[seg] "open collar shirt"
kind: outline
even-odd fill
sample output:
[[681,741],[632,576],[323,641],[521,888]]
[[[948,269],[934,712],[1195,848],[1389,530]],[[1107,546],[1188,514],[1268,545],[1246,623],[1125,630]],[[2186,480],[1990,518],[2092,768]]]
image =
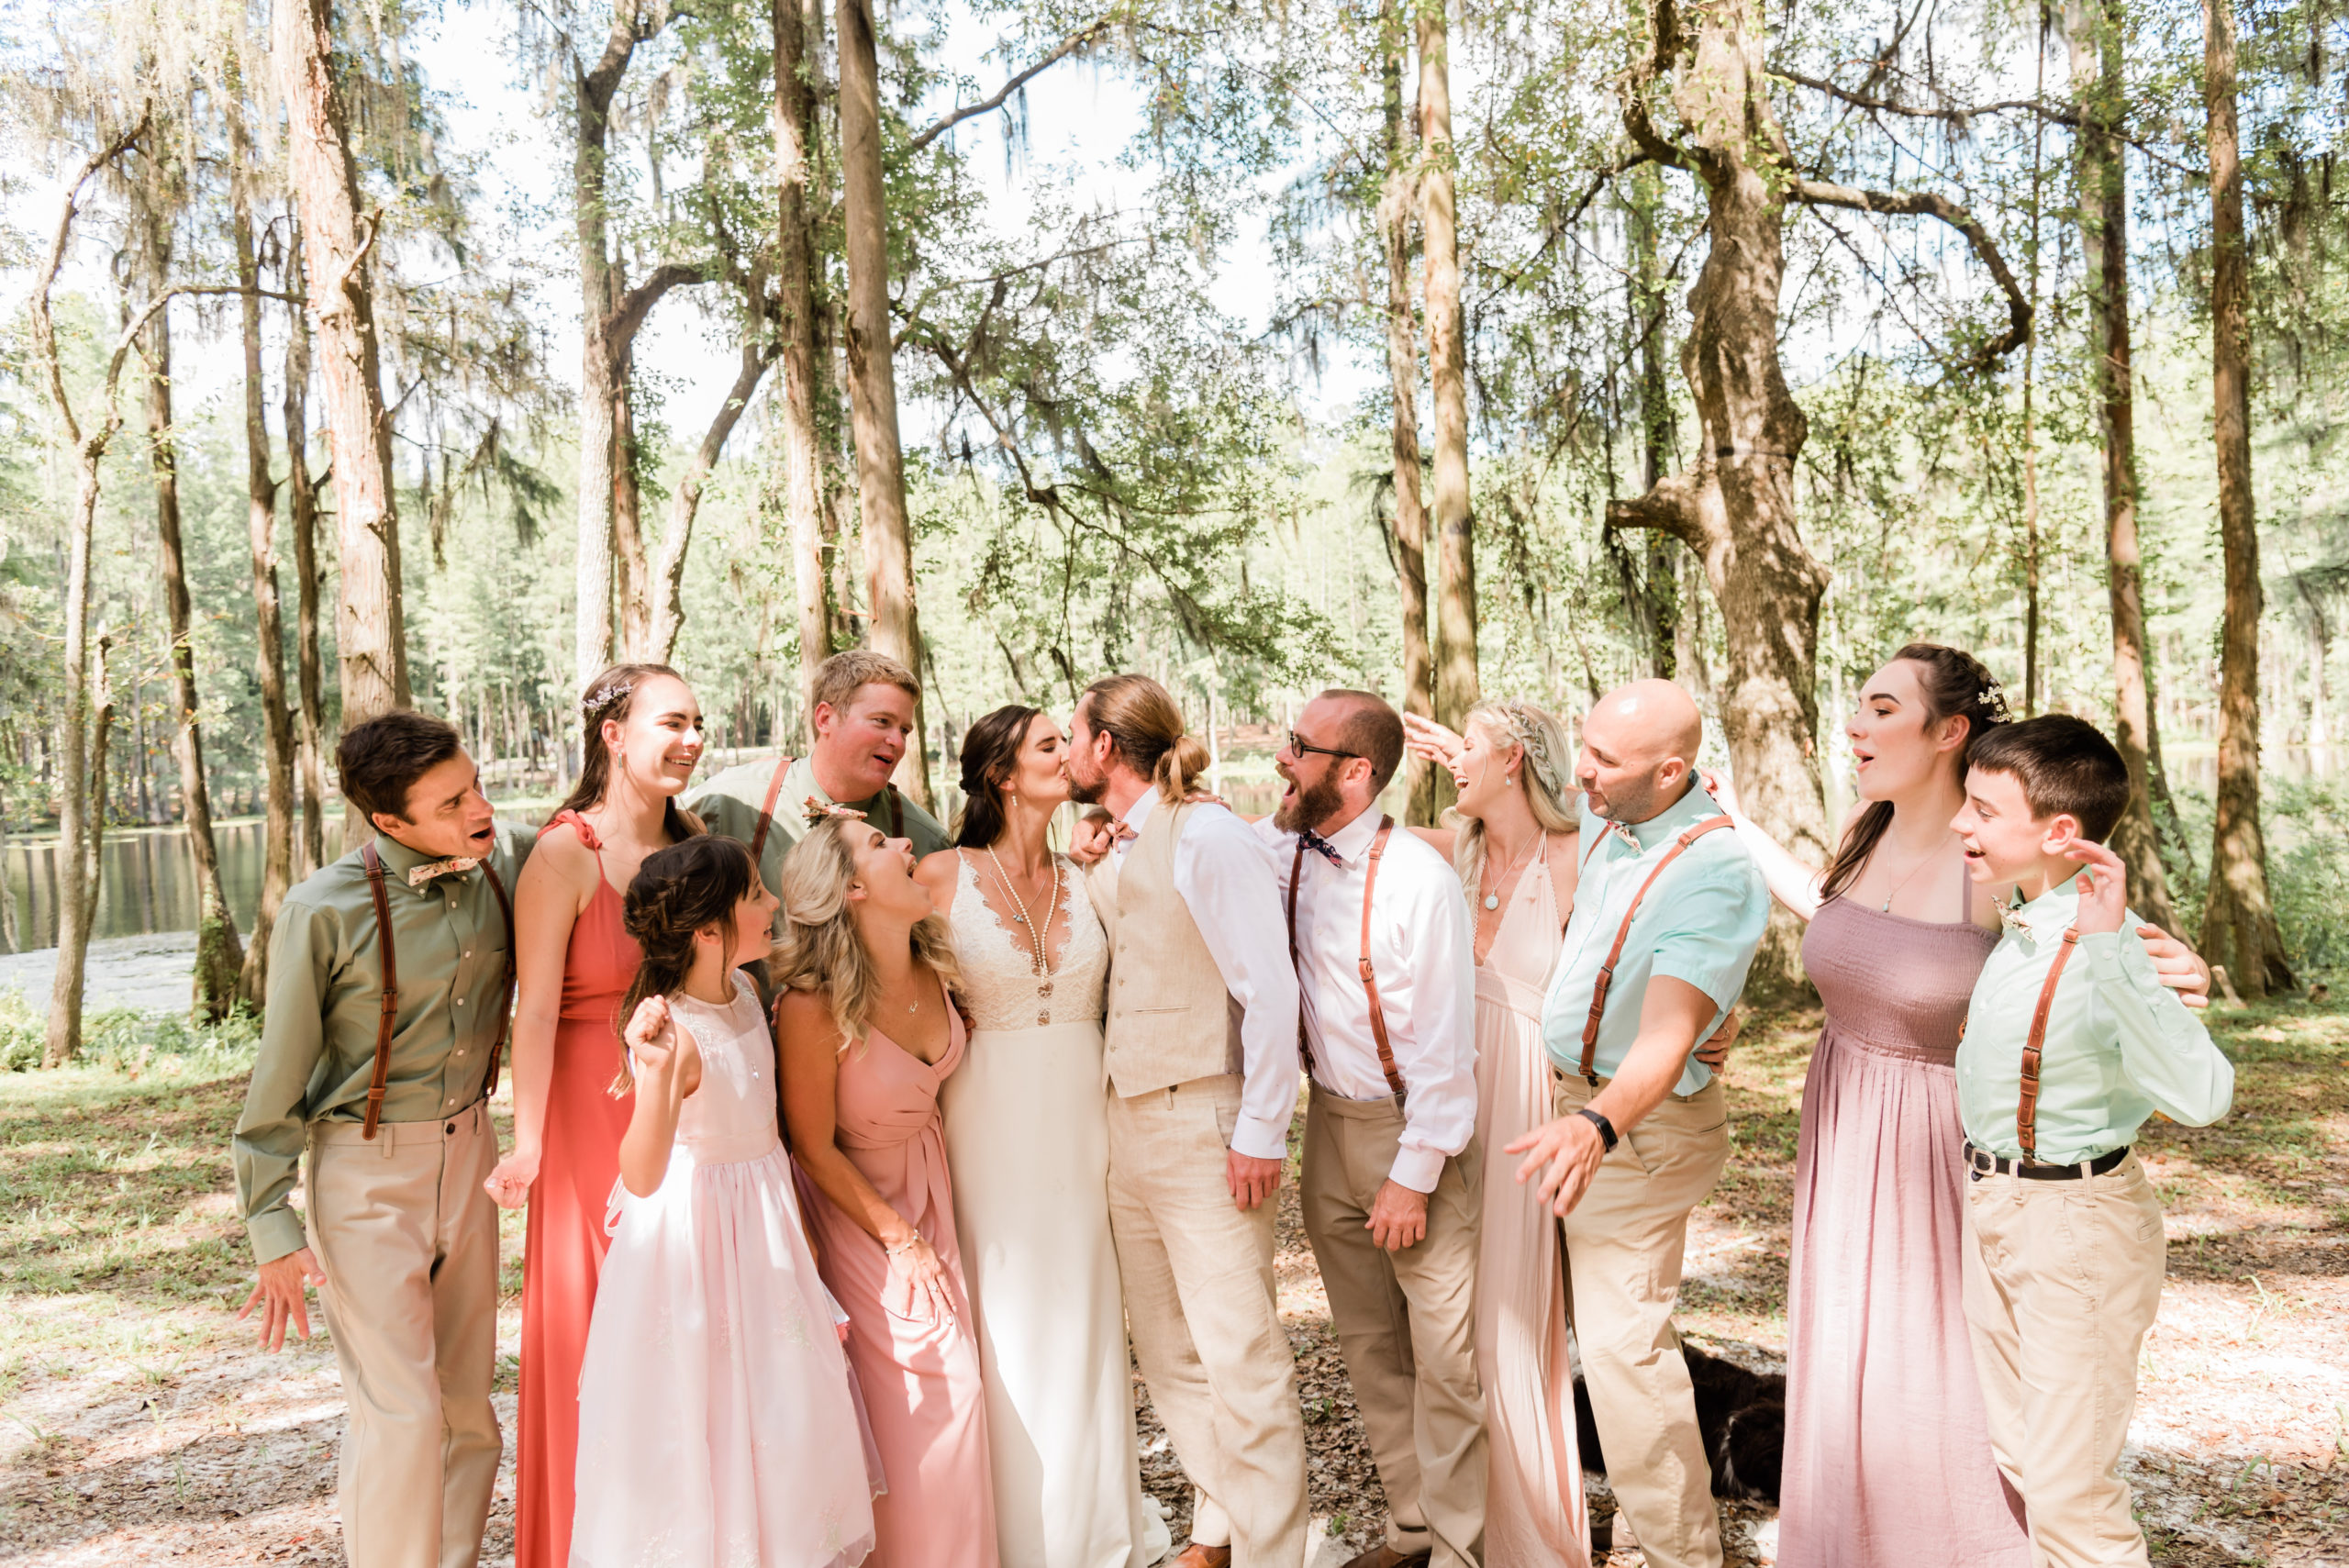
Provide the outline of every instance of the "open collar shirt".
[[[1194,806],[1174,848],[1173,881],[1230,995],[1242,1008],[1243,1090],[1230,1148],[1255,1160],[1284,1160],[1297,1094],[1294,1035],[1297,1012],[1297,980],[1287,962],[1285,928],[1271,853],[1244,822],[1219,803]],[[1155,790],[1146,790],[1120,819],[1124,826],[1138,831],[1160,805]],[[1120,866],[1133,838],[1120,836],[1111,852]]]
[[[1648,983],[1659,975],[1682,980],[1713,999],[1716,1012],[1698,1040],[1711,1037],[1740,996],[1768,918],[1769,896],[1763,875],[1733,830],[1720,829],[1696,840],[1661,876],[1641,902],[1611,980],[1597,1043],[1593,1070],[1603,1079],[1619,1072],[1639,1035]],[[1575,905],[1542,1010],[1543,1037],[1550,1059],[1562,1072],[1579,1073],[1583,1034],[1599,971],[1638,890],[1683,830],[1722,811],[1703,789],[1692,786],[1676,803],[1647,822],[1622,827],[1581,807],[1581,845],[1586,858],[1576,884]],[[1673,1092],[1686,1096],[1705,1087],[1713,1075],[1692,1053]]]
[[[306,1245],[303,1220],[287,1206],[312,1122],[363,1120],[372,1079],[383,982],[381,935],[361,854],[355,850],[310,876],[287,895],[272,934],[262,1037],[231,1149],[239,1204],[259,1262],[266,1262]],[[484,870],[447,873],[412,888],[406,873],[432,859],[379,832],[373,841],[385,869],[385,892],[395,947],[398,997],[381,1121],[425,1122],[454,1115],[482,1098],[499,1030],[510,935],[504,912]],[[510,900],[535,836],[528,828],[499,821],[492,859]]]
[[[1389,1176],[1400,1185],[1423,1193],[1434,1190],[1445,1161],[1467,1148],[1475,1122],[1474,926],[1457,873],[1439,853],[1406,828],[1391,832],[1372,894],[1369,947],[1390,1048],[1405,1086],[1405,1125]],[[1309,848],[1302,857],[1297,904],[1297,969],[1314,1080],[1325,1092],[1351,1100],[1389,1099],[1361,970],[1364,885],[1381,815],[1374,807],[1326,836],[1343,860],[1340,865]],[[1297,835],[1276,828],[1266,817],[1254,829],[1273,852],[1286,901]]]
[[[863,801],[835,802],[817,781],[810,758],[802,755],[792,762],[776,797],[772,825],[760,856],[762,877],[769,890],[780,889],[782,867],[791,849],[807,830],[805,802],[810,797],[863,811],[868,820],[886,833],[891,829],[886,789]],[[679,804],[700,817],[711,832],[750,845],[756,838],[761,808],[774,776],[776,759],[765,758],[734,765],[698,784]],[[918,857],[950,847],[947,834],[934,817],[899,792],[904,833]],[[786,922],[779,909],[775,923],[779,931]]]
[[[2155,1110],[2187,1125],[2206,1125],[2224,1116],[2232,1100],[2232,1069],[2199,1018],[2160,981],[2135,929],[2142,917],[2131,910],[2117,932],[2083,934],[2057,984],[2043,1041],[2033,1159],[2039,1163],[2073,1164],[2129,1144]],[[1960,1114],[1973,1146],[2012,1159],[2022,1157],[2018,1121],[2022,1057],[2044,981],[2077,910],[2079,896],[2067,877],[2058,886],[2012,910],[1974,989],[1956,1061]]]

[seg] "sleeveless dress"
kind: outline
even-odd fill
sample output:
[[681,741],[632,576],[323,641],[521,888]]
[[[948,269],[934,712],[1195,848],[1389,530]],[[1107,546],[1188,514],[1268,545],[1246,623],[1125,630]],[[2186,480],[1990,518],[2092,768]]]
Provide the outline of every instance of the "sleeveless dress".
[[1008,929],[984,900],[971,861],[958,854],[958,884],[948,918],[974,1026],[964,1062],[942,1089],[943,1126],[960,1240],[979,1330],[1000,1557],[1019,1568],[1147,1568],[1169,1550],[1169,1533],[1156,1505],[1141,1492],[1121,1284],[1109,1226],[1102,1024],[1109,949],[1081,876],[1059,861],[1068,933],[1043,996],[1025,940]]
[[619,1064],[615,1013],[641,960],[640,949],[623,929],[621,895],[601,873],[601,842],[578,813],[564,811],[541,829],[540,837],[564,824],[598,857],[598,885],[586,908],[578,915],[567,946],[539,1176],[530,1194],[526,1240],[519,1381],[516,1568],[567,1568],[570,1559],[577,1451],[579,1376],[607,1240],[604,1224],[608,1199],[618,1180],[618,1150],[632,1113],[632,1101],[607,1093]]
[[954,1316],[944,1323],[911,1316],[902,1287],[893,1288],[884,1246],[802,1176],[802,1201],[815,1229],[822,1277],[848,1316],[848,1355],[880,1456],[888,1493],[874,1501],[876,1544],[867,1568],[998,1568],[980,1357],[963,1274],[938,1101],[941,1087],[963,1062],[967,1042],[962,1019],[949,1006],[949,1047],[936,1064],[925,1063],[874,1027],[839,1057],[835,1095],[836,1143],[878,1194],[928,1241],[945,1268]]
[[1514,1179],[1521,1157],[1502,1152],[1507,1143],[1553,1118],[1553,1072],[1542,1039],[1541,1012],[1552,969],[1562,947],[1564,921],[1557,907],[1546,835],[1536,857],[1518,878],[1486,959],[1475,967],[1476,1136],[1486,1152],[1475,1331],[1477,1368],[1487,1405],[1489,1470],[1485,1560],[1509,1568],[1588,1568],[1587,1524],[1575,1422],[1565,1297],[1557,1226],[1544,1206]]
[[702,1080],[682,1105],[669,1168],[659,1190],[642,1198],[614,1188],[606,1276],[597,1294],[580,1384],[580,1440],[572,1563],[577,1568],[852,1568],[874,1545],[872,1490],[831,1304],[809,1248],[777,1126],[774,1048],[753,986],[736,974],[734,1001],[722,1008],[677,994],[668,1003],[700,1051]]
[[1789,1369],[1779,1561],[1807,1568],[2026,1568],[2032,1559],[2020,1505],[1996,1468],[1961,1300],[1965,1174],[1954,1062],[1973,987],[1997,938],[1970,922],[1921,922],[1838,897],[1822,905],[1806,932],[1801,958],[1825,1005],[1825,1026],[1810,1062],[1803,1093],[1794,1202],[1788,1311]]

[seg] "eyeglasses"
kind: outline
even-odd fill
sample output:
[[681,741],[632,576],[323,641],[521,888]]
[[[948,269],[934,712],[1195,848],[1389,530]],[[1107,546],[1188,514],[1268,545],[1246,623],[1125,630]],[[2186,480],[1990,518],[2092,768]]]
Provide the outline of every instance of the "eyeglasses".
[[1362,754],[1349,751],[1316,745],[1307,742],[1293,729],[1286,734],[1287,747],[1291,753],[1301,758],[1313,753],[1343,759],[1359,758]]

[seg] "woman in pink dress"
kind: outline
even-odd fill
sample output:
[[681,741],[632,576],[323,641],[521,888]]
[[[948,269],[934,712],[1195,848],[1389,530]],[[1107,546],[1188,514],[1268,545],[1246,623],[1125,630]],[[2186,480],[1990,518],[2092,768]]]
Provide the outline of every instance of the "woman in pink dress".
[[639,947],[623,928],[621,892],[648,854],[700,830],[676,806],[703,749],[699,706],[683,679],[662,665],[616,665],[591,682],[582,701],[586,753],[579,786],[545,827],[515,891],[518,987],[514,1033],[515,1147],[486,1182],[492,1198],[507,1208],[529,1204],[522,1318],[516,1568],[569,1568],[581,1369],[607,1239],[605,1222],[618,1174],[618,1147],[630,1119],[630,1102],[612,1093],[621,1060],[617,1009],[640,964]]
[[824,1279],[849,1316],[849,1355],[880,1453],[886,1496],[876,1499],[874,1568],[997,1568],[998,1557],[979,1349],[963,1278],[938,1095],[964,1056],[965,1033],[948,990],[957,976],[948,929],[918,882],[910,841],[886,838],[855,813],[833,806],[790,853],[781,891],[788,927],[774,965],[786,1121],[796,1161],[813,1194],[807,1202]]

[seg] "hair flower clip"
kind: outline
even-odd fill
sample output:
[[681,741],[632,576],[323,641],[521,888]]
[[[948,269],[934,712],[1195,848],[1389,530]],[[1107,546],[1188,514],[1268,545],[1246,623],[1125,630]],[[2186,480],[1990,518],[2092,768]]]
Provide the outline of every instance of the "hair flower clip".
[[867,814],[863,811],[826,801],[811,794],[804,801],[804,811],[807,824],[812,827],[835,818],[863,820]]

